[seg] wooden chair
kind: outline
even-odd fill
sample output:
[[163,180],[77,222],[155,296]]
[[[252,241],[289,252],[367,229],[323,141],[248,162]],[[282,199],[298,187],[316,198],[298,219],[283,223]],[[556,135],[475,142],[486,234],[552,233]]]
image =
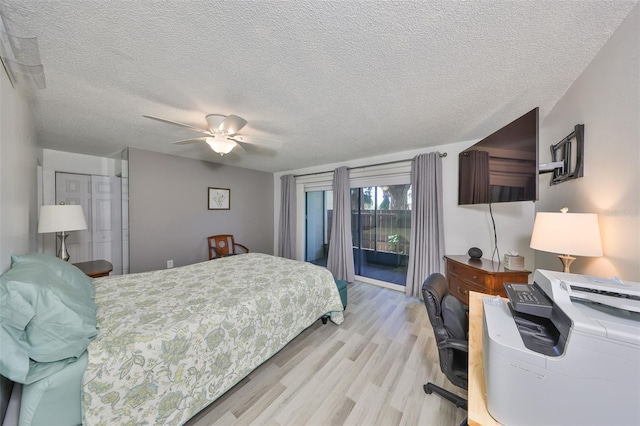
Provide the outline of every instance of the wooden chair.
[[207,237],[209,249],[209,259],[220,258],[231,255],[242,254],[243,252],[236,251],[236,247],[241,248],[245,253],[249,253],[249,249],[245,246],[234,241],[234,236],[229,234],[217,235]]

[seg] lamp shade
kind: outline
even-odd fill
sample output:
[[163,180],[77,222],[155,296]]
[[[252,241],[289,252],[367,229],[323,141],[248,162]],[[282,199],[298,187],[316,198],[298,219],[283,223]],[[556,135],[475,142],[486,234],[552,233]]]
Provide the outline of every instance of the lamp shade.
[[603,254],[597,215],[592,213],[568,213],[540,212],[536,214],[530,245],[532,249],[559,254],[586,256],[602,256]]
[[87,226],[81,205],[43,205],[41,207],[38,230],[38,233],[62,232],[87,229]]

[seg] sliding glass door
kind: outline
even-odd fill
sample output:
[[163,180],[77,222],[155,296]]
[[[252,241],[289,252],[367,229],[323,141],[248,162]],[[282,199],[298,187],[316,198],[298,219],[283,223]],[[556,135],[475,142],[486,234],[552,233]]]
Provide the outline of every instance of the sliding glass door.
[[355,274],[361,276],[405,286],[410,243],[411,205],[411,187],[408,183],[404,185],[374,186],[351,189],[352,223],[352,234],[354,250]]
[[[355,275],[404,286],[406,282],[407,266],[410,247],[411,201],[411,184],[372,186],[351,189],[351,219]],[[326,266],[327,262],[333,207],[333,191],[307,191],[305,195],[306,218],[305,233],[305,260],[318,265]]]

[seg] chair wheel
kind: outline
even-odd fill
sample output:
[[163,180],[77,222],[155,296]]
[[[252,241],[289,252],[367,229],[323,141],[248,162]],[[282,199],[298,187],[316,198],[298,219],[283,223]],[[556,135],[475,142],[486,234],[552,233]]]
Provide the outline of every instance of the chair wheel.
[[428,386],[428,385],[424,384],[426,385],[423,385],[424,392],[427,394],[432,394],[433,392]]

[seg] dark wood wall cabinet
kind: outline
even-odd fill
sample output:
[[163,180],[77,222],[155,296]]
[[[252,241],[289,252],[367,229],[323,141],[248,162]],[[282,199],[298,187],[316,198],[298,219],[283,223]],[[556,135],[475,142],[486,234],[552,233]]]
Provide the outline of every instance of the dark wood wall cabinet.
[[502,264],[486,259],[472,259],[465,255],[450,255],[444,256],[446,264],[446,276],[450,294],[454,295],[463,303],[468,305],[469,301],[469,291],[475,291],[493,295],[500,295],[506,297],[506,295],[503,284],[508,282],[511,283],[527,283],[530,271],[522,270],[513,270],[505,269]]

